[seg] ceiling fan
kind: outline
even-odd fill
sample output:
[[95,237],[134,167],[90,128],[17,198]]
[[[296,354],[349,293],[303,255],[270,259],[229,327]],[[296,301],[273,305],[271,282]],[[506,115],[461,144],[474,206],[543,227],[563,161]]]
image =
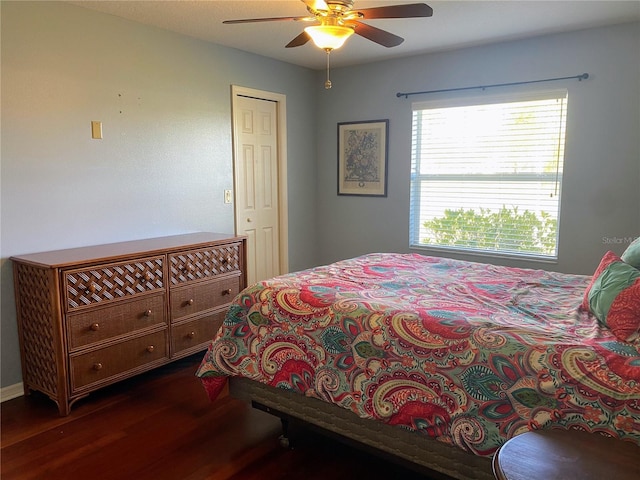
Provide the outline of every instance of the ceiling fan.
[[341,47],[350,36],[354,33],[383,46],[388,48],[400,45],[405,39],[394,34],[362,22],[361,20],[390,19],[426,17],[432,16],[433,12],[432,8],[423,3],[393,5],[355,10],[353,6],[355,0],[301,0],[306,6],[310,16],[275,17],[231,20],[225,20],[223,24],[234,24],[277,21],[290,21],[311,22],[315,24],[305,28],[302,32],[287,44],[286,48],[302,46],[310,40],[317,46],[327,52],[327,79],[325,83],[325,88],[331,88],[331,83],[329,79],[329,53],[333,50]]

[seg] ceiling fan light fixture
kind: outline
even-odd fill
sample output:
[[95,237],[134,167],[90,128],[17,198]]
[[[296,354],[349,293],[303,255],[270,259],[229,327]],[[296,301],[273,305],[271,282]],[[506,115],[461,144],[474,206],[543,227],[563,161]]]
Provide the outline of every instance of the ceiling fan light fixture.
[[340,25],[317,25],[307,27],[303,30],[309,35],[316,46],[324,50],[333,50],[341,47],[345,42],[354,32],[354,28]]

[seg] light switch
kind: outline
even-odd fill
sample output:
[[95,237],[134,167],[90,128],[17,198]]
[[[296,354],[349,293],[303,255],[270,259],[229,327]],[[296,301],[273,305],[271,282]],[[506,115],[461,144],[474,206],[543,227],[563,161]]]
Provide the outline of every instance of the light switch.
[[93,121],[91,122],[91,126],[92,138],[95,139],[102,139],[102,122],[98,121]]
[[224,203],[227,204],[231,204],[232,202],[232,191],[230,190],[224,190]]

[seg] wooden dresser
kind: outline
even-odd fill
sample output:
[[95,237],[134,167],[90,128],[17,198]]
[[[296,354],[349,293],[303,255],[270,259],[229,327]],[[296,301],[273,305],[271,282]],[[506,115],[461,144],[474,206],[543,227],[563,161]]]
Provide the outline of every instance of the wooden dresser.
[[32,254],[12,257],[24,387],[25,396],[33,389],[43,392],[56,402],[61,415],[69,415],[72,404],[94,390],[205,349],[221,325],[229,303],[246,285],[246,238],[212,233],[195,233]]

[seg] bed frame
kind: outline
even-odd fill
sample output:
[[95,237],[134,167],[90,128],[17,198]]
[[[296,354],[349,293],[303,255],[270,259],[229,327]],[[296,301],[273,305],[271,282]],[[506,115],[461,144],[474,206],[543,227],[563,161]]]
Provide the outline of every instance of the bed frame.
[[232,396],[249,403],[254,407],[278,416],[283,420],[287,436],[286,425],[291,420],[297,420],[344,440],[364,446],[368,450],[374,449],[392,460],[421,472],[427,473],[434,479],[483,480],[494,480],[490,458],[477,456],[466,452],[455,446],[448,445],[426,436],[419,435],[408,430],[367,419],[362,419],[350,411],[332,404],[282,389],[278,389],[240,377],[232,377],[229,381],[229,391]]

